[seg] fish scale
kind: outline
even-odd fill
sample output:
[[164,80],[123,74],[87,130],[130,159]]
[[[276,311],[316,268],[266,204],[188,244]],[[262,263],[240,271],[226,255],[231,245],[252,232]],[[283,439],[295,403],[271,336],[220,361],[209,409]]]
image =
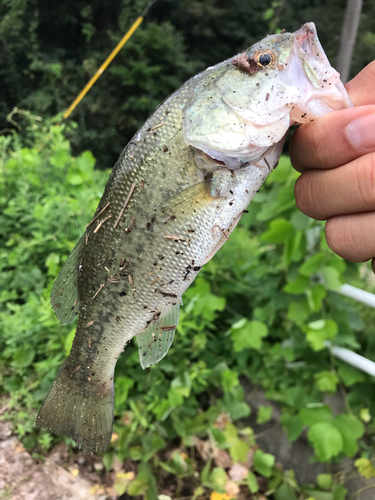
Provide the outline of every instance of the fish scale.
[[[105,451],[111,440],[114,401],[113,378],[116,361],[128,342],[137,335],[141,366],[146,367],[156,363],[165,356],[173,340],[182,294],[192,282],[202,267],[226,241],[246,208],[272,169],[277,165],[286,131],[293,121],[315,118],[317,110],[321,114],[350,105],[341,82],[326,90],[321,73],[329,64],[323,55],[313,24],[309,23],[293,34],[281,34],[268,37],[238,56],[207,70],[193,78],[160,105],[123,151],[112,172],[95,215],[59,274],[52,291],[51,300],[57,316],[63,324],[69,324],[78,316],[77,328],[71,351],[54,382],[37,417],[37,425],[71,437],[87,453]],[[267,64],[267,69],[260,64],[259,53]],[[291,76],[286,68],[289,63],[294,72]],[[313,65],[319,55],[319,65]]]

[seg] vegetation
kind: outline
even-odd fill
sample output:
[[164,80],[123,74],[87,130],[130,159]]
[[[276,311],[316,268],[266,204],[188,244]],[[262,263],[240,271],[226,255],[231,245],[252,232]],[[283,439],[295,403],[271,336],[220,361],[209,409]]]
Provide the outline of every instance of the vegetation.
[[[72,115],[79,127],[68,134],[75,155],[88,148],[98,160],[97,169],[112,168],[123,148],[159,103],[188,78],[203,69],[233,55],[264,37],[266,33],[282,28],[293,31],[307,21],[314,21],[317,25],[319,36],[330,61],[336,61],[346,0],[304,2],[299,0],[266,0],[266,2],[235,0],[229,3],[222,0],[159,0],[152,6],[143,23]],[[147,4],[149,0],[67,0],[63,2],[43,2],[36,0],[0,0],[0,92],[3,97],[0,103],[0,129],[14,128],[5,118],[15,106],[43,117],[53,116],[67,108]],[[373,0],[364,0],[359,34],[352,66],[355,73],[375,57],[375,5]]]
[[[173,498],[224,500],[236,498],[239,487],[246,498],[345,500],[344,475],[322,474],[310,488],[297,484],[293,471],[284,470],[275,457],[258,447],[253,430],[246,421],[252,410],[240,380],[246,378],[265,390],[268,400],[278,403],[282,410],[281,422],[291,442],[306,432],[315,460],[329,464],[353,456],[360,475],[375,478],[374,440],[375,386],[370,377],[334,359],[324,343],[329,341],[375,359],[373,312],[341,297],[336,291],[344,281],[372,290],[363,277],[363,269],[337,258],[326,246],[322,224],[302,215],[295,207],[293,188],[297,174],[291,167],[288,157],[284,155],[226,244],[204,268],[185,296],[175,341],[167,357],[149,370],[141,370],[136,343],[129,344],[116,366],[116,401],[113,443],[103,458],[104,469],[116,471],[115,492],[154,500],[158,493],[173,492]],[[132,134],[163,98],[194,73],[233,54],[281,26],[293,30],[308,19],[316,21],[322,43],[332,60],[337,50],[345,1],[304,3],[297,0],[265,2],[234,0],[230,6],[218,0],[158,0],[146,20],[75,112],[76,122],[61,123],[61,111],[68,106],[145,5],[144,0],[67,1],[60,5],[33,0],[5,1],[0,2],[0,87],[5,98],[0,105],[4,118],[16,106],[29,110],[16,113],[4,122],[0,142],[0,389],[5,401],[0,417],[11,421],[25,448],[41,459],[62,439],[34,427],[36,414],[58,370],[70,350],[75,326],[61,327],[51,308],[49,297],[54,280],[98,204],[110,171],[99,170],[112,165]],[[374,3],[368,0],[364,5],[353,68],[355,72],[375,57]],[[346,412],[335,416],[325,402],[327,396],[338,391],[345,397]],[[272,417],[272,407],[268,404],[258,410],[257,423],[267,423]],[[129,460],[137,465],[135,472],[115,467]]]
[[[319,477],[316,490],[306,489],[296,484],[292,471],[283,471],[272,456],[257,448],[253,431],[245,422],[251,410],[239,378],[244,376],[265,389],[268,398],[279,403],[283,409],[282,424],[292,442],[306,429],[316,460],[327,462],[360,453],[359,467],[363,474],[374,475],[372,437],[375,411],[374,386],[366,375],[333,359],[323,343],[327,340],[373,356],[372,327],[366,326],[355,308],[333,291],[346,279],[355,279],[358,274],[357,266],[347,264],[328,249],[323,236],[323,225],[299,213],[294,204],[293,187],[297,174],[292,168],[287,157],[282,157],[279,167],[271,175],[226,245],[204,269],[185,295],[176,339],[167,357],[149,370],[141,370],[136,343],[127,347],[116,368],[116,401],[113,445],[103,458],[104,466],[110,470],[114,460],[122,462],[129,459],[138,463],[137,474],[120,472],[114,486],[117,492],[153,499],[165,482],[173,481],[176,497],[190,495],[196,499],[211,491],[211,499],[234,498],[239,487],[248,492],[273,494],[276,500],[312,497],[326,500],[344,500],[346,489],[333,475]],[[11,396],[5,418],[11,419],[26,449],[41,457],[60,439],[34,427],[36,413],[72,343],[75,326],[61,327],[50,306],[49,296],[53,281],[99,201],[109,172],[94,170],[95,159],[89,151],[72,157],[67,136],[71,131],[28,115],[30,122],[26,135],[34,138],[33,145],[25,147],[18,133],[1,137],[1,214],[0,363],[0,389]],[[324,395],[333,393],[339,388],[345,395],[347,412],[336,417],[324,402]],[[267,422],[271,417],[271,405],[259,409],[258,422]]]

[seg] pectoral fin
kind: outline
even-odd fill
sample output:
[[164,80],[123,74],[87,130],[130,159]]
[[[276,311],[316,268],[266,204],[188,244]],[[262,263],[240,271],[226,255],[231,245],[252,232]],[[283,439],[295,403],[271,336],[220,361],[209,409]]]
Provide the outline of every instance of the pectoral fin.
[[140,360],[141,366],[144,369],[158,363],[161,359],[165,357],[173,341],[175,330],[178,324],[179,312],[180,304],[176,304],[166,314],[157,320],[152,322],[149,327],[144,330],[137,335]]
[[64,325],[70,324],[77,317],[79,309],[79,302],[77,281],[82,270],[80,267],[81,251],[84,244],[84,237],[81,238],[64,264],[52,288],[51,295],[51,303],[56,315],[60,322]]

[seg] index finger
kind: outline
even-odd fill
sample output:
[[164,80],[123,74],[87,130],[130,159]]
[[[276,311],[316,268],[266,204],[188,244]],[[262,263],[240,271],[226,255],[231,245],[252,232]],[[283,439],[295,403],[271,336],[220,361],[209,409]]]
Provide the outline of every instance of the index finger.
[[362,155],[375,151],[375,94],[374,90],[375,84],[375,61],[373,61],[352,80],[346,86],[350,97],[356,107],[330,113],[305,125],[300,126],[293,136],[290,146],[290,156],[294,168],[301,172],[309,169],[318,168],[326,169],[334,168],[347,163]]

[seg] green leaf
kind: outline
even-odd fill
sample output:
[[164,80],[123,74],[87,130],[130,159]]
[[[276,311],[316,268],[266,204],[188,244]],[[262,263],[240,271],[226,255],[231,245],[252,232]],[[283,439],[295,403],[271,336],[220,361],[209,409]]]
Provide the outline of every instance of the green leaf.
[[274,16],[275,12],[273,8],[269,8],[264,12],[263,17],[263,19],[266,21],[268,21]]
[[257,479],[257,478],[253,472],[249,472],[246,479],[247,483],[248,486],[251,493],[257,493],[259,490],[259,485]]
[[248,453],[249,453],[249,447],[244,441],[240,439],[236,439],[234,443],[230,446],[229,451],[233,461],[236,462],[246,462]]
[[141,460],[143,457],[143,451],[141,446],[137,445],[132,447],[131,447],[129,451],[130,458],[135,461]]
[[222,467],[215,467],[211,472],[209,480],[211,488],[220,493],[223,493],[225,490],[225,486],[228,479],[227,475],[225,471]]
[[299,326],[302,326],[311,313],[308,303],[306,299],[299,301],[292,301],[289,305],[287,316],[288,318]]
[[357,467],[359,474],[367,479],[371,479],[371,478],[375,477],[375,468],[372,462],[369,460],[365,458],[360,458],[355,461],[354,464]]
[[330,423],[326,422],[318,422],[311,427],[308,433],[308,439],[312,446],[318,459],[321,461],[327,461],[336,456],[342,451],[343,451],[344,443],[342,435],[336,427]]
[[112,470],[112,465],[114,457],[114,456],[113,452],[109,452],[105,453],[102,460],[103,462],[103,464],[106,470],[108,471]]
[[222,383],[224,391],[225,392],[229,392],[235,387],[239,385],[238,373],[234,371],[227,369],[222,374]]
[[338,380],[338,378],[335,372],[326,371],[322,371],[315,374],[314,377],[316,381],[316,386],[319,391],[324,392],[334,393],[336,391]]
[[332,474],[319,474],[317,477],[317,483],[320,488],[328,490],[331,489],[333,480],[332,478]]
[[142,495],[146,493],[149,487],[150,483],[150,475],[146,472],[140,472],[137,476],[131,483],[128,489],[128,494],[132,496]]
[[333,495],[331,492],[326,492],[319,490],[307,488],[303,488],[303,492],[312,495],[306,500],[334,500]]
[[273,408],[270,406],[260,406],[258,412],[257,418],[257,422],[258,424],[262,424],[267,422],[271,420],[272,416]]
[[326,258],[326,257],[325,253],[321,252],[319,252],[313,256],[301,265],[299,269],[299,274],[303,276],[307,276],[308,277],[315,273],[319,271],[322,265]]
[[12,365],[19,368],[25,368],[31,365],[34,359],[35,355],[35,351],[31,348],[28,346],[23,346],[19,348],[14,352],[13,357]]
[[128,377],[124,376],[116,377],[115,384],[115,404],[116,408],[122,408],[127,399],[129,390],[134,386],[135,382],[134,380]]
[[272,469],[275,463],[275,458],[272,454],[265,453],[258,449],[254,455],[254,467],[257,472],[262,475],[269,478],[272,474]]
[[228,407],[228,411],[230,412],[231,420],[235,420],[249,416],[251,412],[251,409],[249,405],[244,401],[243,401],[233,400]]
[[342,277],[341,279],[341,274],[336,268],[329,266],[327,266],[322,269],[322,273],[325,284],[328,289],[332,290],[336,290],[340,289],[343,284]]
[[133,476],[133,472],[122,473],[124,472],[117,472],[116,475],[115,482],[113,486],[114,489],[119,496],[123,495],[125,493],[128,486],[132,480]]
[[275,244],[279,243],[283,243],[286,239],[294,233],[294,229],[291,223],[285,219],[275,219],[270,222],[269,229],[260,237],[261,241],[265,241],[269,243],[273,243]]
[[352,457],[356,453],[358,449],[358,445],[357,440],[363,436],[365,430],[363,424],[357,419],[348,415],[342,414],[334,418],[333,425],[341,432],[343,439],[343,451],[347,456]]
[[70,330],[64,341],[64,351],[66,356],[68,356],[71,350],[73,342],[75,335],[76,329],[74,326],[74,328]]
[[332,412],[330,408],[326,405],[321,405],[323,406],[312,408],[305,408],[301,409],[299,413],[299,417],[302,423],[306,426],[311,426],[316,423],[324,421],[325,422],[332,422],[333,418]]
[[267,325],[262,322],[258,321],[246,321],[242,327],[234,329],[232,325],[231,334],[232,340],[234,344],[234,351],[239,352],[247,348],[260,349],[262,343],[262,339],[268,335],[268,329]]
[[295,294],[301,294],[305,292],[310,286],[310,279],[306,277],[300,275],[296,275],[298,276],[292,281],[285,285],[283,289],[286,293]]
[[346,365],[341,365],[343,366],[339,367],[338,372],[339,376],[345,385],[345,386],[350,387],[356,384],[357,383],[365,381],[366,379],[365,375],[360,371],[350,366]]
[[306,338],[309,343],[314,351],[318,351],[325,348],[325,341],[333,339],[337,335],[338,329],[337,323],[331,320],[320,320],[308,324],[308,330],[307,328]]
[[335,484],[333,488],[333,500],[345,500],[347,497],[348,490],[341,484]]
[[327,294],[327,292],[324,286],[320,284],[315,284],[315,285],[311,287],[310,292],[311,290],[311,294],[310,298],[313,306],[312,310],[316,312],[320,310],[321,310],[323,297],[324,298],[325,298]]
[[306,230],[313,220],[298,210],[293,213],[293,214],[290,219],[290,221],[297,231],[298,230]]
[[281,486],[279,486],[274,495],[275,500],[297,500],[297,497],[295,492],[292,486],[288,483],[284,482]]
[[292,416],[286,413],[284,413],[281,418],[281,423],[285,429],[287,433],[289,441],[293,442],[300,436],[303,430],[304,426],[299,416],[297,415]]

